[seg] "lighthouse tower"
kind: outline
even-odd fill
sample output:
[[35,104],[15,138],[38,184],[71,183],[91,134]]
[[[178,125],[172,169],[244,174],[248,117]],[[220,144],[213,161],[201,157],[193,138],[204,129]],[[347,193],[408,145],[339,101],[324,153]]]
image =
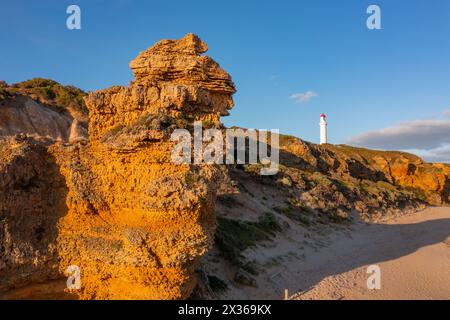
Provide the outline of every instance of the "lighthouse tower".
[[320,117],[320,144],[327,144],[327,127],[326,116],[323,112]]

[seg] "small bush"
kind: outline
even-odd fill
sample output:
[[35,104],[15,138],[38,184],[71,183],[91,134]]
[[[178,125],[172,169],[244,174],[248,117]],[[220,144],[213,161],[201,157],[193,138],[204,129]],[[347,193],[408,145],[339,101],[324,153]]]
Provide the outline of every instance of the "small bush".
[[256,222],[236,220],[220,217],[217,218],[218,225],[215,240],[216,243],[223,256],[229,261],[237,265],[242,267],[248,264],[243,258],[242,253],[244,250],[250,247],[256,246],[258,242],[269,240],[282,230],[280,225],[272,213],[267,213]]
[[409,187],[405,187],[404,189],[408,192],[412,193],[414,196],[416,198],[422,201],[427,202],[427,197],[423,190],[417,188]]
[[105,142],[109,140],[113,140],[119,136],[125,128],[125,126],[121,124],[118,125],[110,129],[104,134],[102,138],[102,142]]
[[300,199],[296,198],[292,198],[287,201],[287,205],[284,207],[274,207],[273,209],[277,212],[285,216],[306,226],[309,226],[312,222],[304,215],[310,212],[310,210]]
[[73,86],[63,86],[53,80],[40,78],[35,78],[33,79],[14,84],[10,87],[6,86],[5,90],[12,94],[18,94],[31,96],[39,101],[39,102],[61,108],[65,108],[70,107],[75,108],[84,113],[88,112],[84,102],[85,92]]
[[208,284],[211,289],[214,293],[221,293],[225,292],[229,289],[227,284],[221,279],[215,276],[211,276],[209,275],[207,276],[208,280]]
[[49,79],[39,78],[34,78],[29,80],[28,80],[12,85],[15,87],[28,89],[32,88],[45,87],[50,87],[58,84],[58,83],[54,81]]

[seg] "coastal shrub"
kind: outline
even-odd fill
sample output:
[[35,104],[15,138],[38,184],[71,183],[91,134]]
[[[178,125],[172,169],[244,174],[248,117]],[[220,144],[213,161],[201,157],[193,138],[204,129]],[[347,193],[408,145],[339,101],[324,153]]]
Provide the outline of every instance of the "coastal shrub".
[[236,265],[242,267],[248,265],[242,254],[244,250],[250,247],[256,246],[258,242],[271,240],[276,234],[282,230],[280,225],[273,214],[269,213],[265,213],[257,222],[230,219],[223,217],[217,217],[217,230],[215,240],[215,242],[222,254],[227,260]]
[[[39,102],[61,108],[73,107],[83,113],[87,114],[88,111],[84,102],[85,92],[71,85],[65,86],[61,85],[55,81],[49,79],[39,78],[35,78],[33,79],[13,84],[12,86],[6,86],[5,90],[12,94],[28,95],[39,101]],[[1,83],[0,87],[2,87]]]
[[287,205],[282,207],[278,206],[273,208],[276,212],[285,216],[292,220],[300,223],[306,226],[311,226],[311,221],[304,215],[311,212],[310,208],[299,199],[297,198],[292,198],[287,201]]
[[208,279],[208,284],[212,291],[219,294],[225,292],[229,289],[227,284],[221,279],[215,276],[208,275],[207,277]]

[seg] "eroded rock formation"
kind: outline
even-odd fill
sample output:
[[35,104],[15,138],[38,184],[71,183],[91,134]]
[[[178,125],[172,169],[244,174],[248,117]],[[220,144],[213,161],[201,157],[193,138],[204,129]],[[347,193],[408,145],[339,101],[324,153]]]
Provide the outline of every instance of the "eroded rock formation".
[[[43,187],[26,182],[27,188],[37,191],[36,201],[27,199],[27,205],[42,204],[35,207],[37,217],[48,214],[56,216],[52,227],[44,226],[37,231],[32,228],[31,236],[36,233],[49,240],[41,248],[11,249],[0,257],[0,275],[17,274],[22,267],[29,266],[31,276],[26,276],[22,283],[32,282],[37,277],[42,281],[63,274],[68,266],[75,265],[81,269],[81,290],[73,292],[82,299],[174,299],[187,298],[195,287],[194,267],[211,244],[215,228],[214,205],[217,167],[205,165],[174,164],[171,159],[173,144],[169,136],[175,128],[191,129],[193,122],[197,119],[216,127],[220,126],[219,117],[227,114],[233,103],[231,96],[235,91],[231,77],[210,58],[202,55],[207,49],[207,45],[192,33],[179,40],[163,40],[139,55],[130,65],[137,79],[127,87],[115,87],[89,94],[85,101],[89,112],[89,142],[70,144],[57,143],[43,151],[37,165],[46,157],[53,159],[52,168],[59,168],[55,174],[59,179],[63,177],[66,192],[59,192],[55,201],[64,200],[64,206],[49,208],[47,196],[55,190],[50,184]],[[0,235],[4,249],[13,237],[20,238],[23,231],[15,224],[7,224]],[[52,260],[51,277],[44,276],[31,266],[35,258],[39,260]],[[23,167],[16,170],[35,173],[37,181],[47,181],[45,170]],[[21,194],[2,194],[5,203],[24,200]],[[1,213],[8,212],[8,219],[16,219],[25,213],[11,213],[5,206]],[[17,182],[5,180],[2,191]],[[24,150],[25,158],[34,156],[31,150]],[[23,238],[23,243],[33,243],[34,239]],[[7,175],[12,171],[5,168],[0,174]],[[11,154],[16,147],[12,144],[8,144]],[[28,256],[15,258],[19,252]],[[36,227],[40,222],[29,221]]]
[[393,151],[379,151],[353,147],[345,145],[315,145],[290,136],[282,136],[280,161],[284,166],[281,171],[300,191],[302,201],[309,207],[327,212],[339,212],[346,216],[353,211],[357,212],[367,220],[375,220],[401,214],[407,211],[415,211],[425,205],[445,205],[449,203],[450,165],[427,163],[418,157],[409,153]]

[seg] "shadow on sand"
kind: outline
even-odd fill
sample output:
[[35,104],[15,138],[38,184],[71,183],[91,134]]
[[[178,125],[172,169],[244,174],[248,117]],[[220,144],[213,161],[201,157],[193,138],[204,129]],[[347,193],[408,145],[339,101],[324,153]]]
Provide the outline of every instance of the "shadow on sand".
[[[422,248],[443,242],[450,236],[450,218],[431,220],[410,224],[399,224],[395,225],[379,224],[368,224],[363,226],[348,238],[321,249],[320,258],[311,257],[312,262],[301,288],[298,291],[304,292],[310,290],[322,280],[327,277],[347,272],[362,267],[397,259],[411,254]],[[310,262],[307,256],[305,262]],[[435,207],[428,210],[437,210]]]

